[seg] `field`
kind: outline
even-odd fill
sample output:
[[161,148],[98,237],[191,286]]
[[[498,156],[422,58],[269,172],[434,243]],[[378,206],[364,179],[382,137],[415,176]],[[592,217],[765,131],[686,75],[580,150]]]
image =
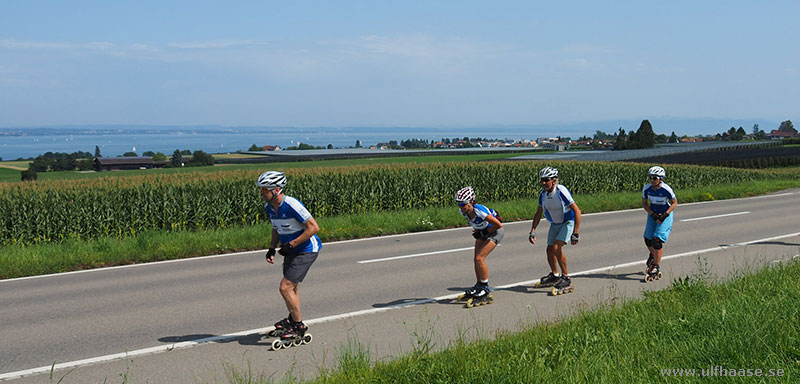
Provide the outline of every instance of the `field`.
[[791,167],[800,165],[800,147],[793,145],[780,146],[776,143],[771,145],[753,145],[745,147],[732,147],[712,150],[708,150],[635,159],[636,162],[658,164],[687,164],[756,169],[774,167]]

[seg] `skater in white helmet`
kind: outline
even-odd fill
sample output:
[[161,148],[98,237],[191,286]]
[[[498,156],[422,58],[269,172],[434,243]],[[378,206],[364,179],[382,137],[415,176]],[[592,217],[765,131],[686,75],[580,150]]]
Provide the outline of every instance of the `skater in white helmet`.
[[455,199],[461,213],[473,230],[472,234],[475,239],[474,258],[474,267],[477,283],[457,299],[462,300],[467,300],[466,307],[470,307],[492,302],[488,280],[488,268],[486,264],[486,257],[493,251],[504,235],[502,220],[495,210],[475,203],[476,195],[472,187],[465,187],[456,192]]
[[649,183],[644,185],[642,192],[642,207],[648,214],[644,235],[644,240],[649,252],[646,271],[645,282],[660,278],[660,264],[663,253],[663,244],[667,242],[673,223],[673,217],[672,213],[677,206],[677,198],[672,188],[663,181],[666,173],[663,167],[653,166],[648,170]]
[[303,204],[295,198],[285,195],[283,190],[287,183],[284,172],[268,171],[260,175],[256,183],[260,189],[262,200],[266,201],[265,210],[273,226],[269,248],[265,258],[268,263],[273,264],[277,246],[280,241],[281,248],[276,252],[284,257],[283,264],[283,275],[279,289],[290,315],[275,324],[275,329],[269,335],[281,337],[272,344],[274,349],[302,343],[310,342],[310,334],[306,335],[307,327],[302,321],[300,302],[299,285],[316,259],[322,247],[321,241],[316,234],[319,230],[318,224]]
[[529,234],[529,243],[536,244],[536,229],[539,224],[543,214],[550,223],[547,240],[547,259],[551,272],[538,281],[533,287],[553,287],[551,295],[573,292],[574,288],[568,273],[566,257],[563,250],[568,241],[575,246],[579,240],[579,232],[581,221],[581,211],[573,199],[569,190],[558,182],[558,169],[551,167],[545,167],[539,172],[539,176],[542,189],[538,197],[539,205],[533,219],[531,230]]

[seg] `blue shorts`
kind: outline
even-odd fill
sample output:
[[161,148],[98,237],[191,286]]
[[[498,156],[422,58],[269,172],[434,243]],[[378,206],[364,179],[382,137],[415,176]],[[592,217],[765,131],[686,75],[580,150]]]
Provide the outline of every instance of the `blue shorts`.
[[551,223],[549,229],[548,236],[547,245],[554,245],[556,240],[560,240],[565,244],[569,242],[570,237],[573,232],[575,221],[571,220],[560,224],[555,224]]
[[644,233],[644,238],[647,239],[658,238],[664,243],[666,243],[670,234],[673,222],[674,212],[673,212],[661,223],[659,224],[651,217],[648,214],[647,218],[646,227]]

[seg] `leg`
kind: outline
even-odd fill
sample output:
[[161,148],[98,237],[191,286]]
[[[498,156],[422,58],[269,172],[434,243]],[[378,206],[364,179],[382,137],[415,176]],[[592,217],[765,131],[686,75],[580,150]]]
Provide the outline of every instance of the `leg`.
[[565,275],[569,275],[567,267],[566,256],[564,255],[563,248],[566,243],[560,240],[556,240],[552,247],[553,247],[553,251],[554,257],[557,261],[561,271],[562,276]]
[[557,275],[558,273],[557,262],[557,258],[556,254],[555,245],[548,245],[547,248],[547,260],[553,274]]
[[289,280],[284,277],[281,281],[280,286],[280,293],[284,300],[292,319],[296,322],[302,322],[302,316],[300,308],[300,297],[298,288],[299,284]]
[[476,240],[474,255],[474,267],[477,280],[482,281],[488,280],[488,268],[485,262],[487,256],[497,245],[491,240]]

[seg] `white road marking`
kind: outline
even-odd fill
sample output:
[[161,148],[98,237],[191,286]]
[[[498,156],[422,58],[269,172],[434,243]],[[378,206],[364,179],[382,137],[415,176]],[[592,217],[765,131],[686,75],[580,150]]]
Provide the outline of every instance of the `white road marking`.
[[[211,342],[226,341],[249,335],[268,332],[275,327],[266,327],[237,332],[224,335],[211,337],[190,341],[158,346],[86,359],[45,366],[24,370],[0,374],[0,381],[19,378],[26,376],[54,371],[126,358],[171,351],[175,349],[188,348]],[[443,300],[451,300],[457,298],[461,293],[452,294],[381,307],[356,311],[307,320],[306,324],[310,325],[326,323],[333,321],[378,313],[395,309],[430,303]],[[739,247],[751,244],[797,236],[800,236],[800,232],[720,246],[662,257],[662,260],[666,260]],[[625,263],[574,273],[570,276],[579,276],[608,271],[614,269],[646,264],[644,260]],[[526,281],[493,287],[493,289],[506,289],[522,285],[529,285],[539,280]]]
[[407,255],[396,256],[383,258],[357,261],[357,263],[361,264],[379,262],[393,260],[401,259],[418,257],[438,254],[449,253],[474,249],[474,247],[466,247],[454,249],[437,251],[422,253]]
[[688,222],[702,220],[726,217],[739,215],[750,214],[750,212],[748,211],[744,211],[742,212],[738,212],[734,213],[724,214],[709,216],[695,218],[685,219],[679,220],[682,222]]

